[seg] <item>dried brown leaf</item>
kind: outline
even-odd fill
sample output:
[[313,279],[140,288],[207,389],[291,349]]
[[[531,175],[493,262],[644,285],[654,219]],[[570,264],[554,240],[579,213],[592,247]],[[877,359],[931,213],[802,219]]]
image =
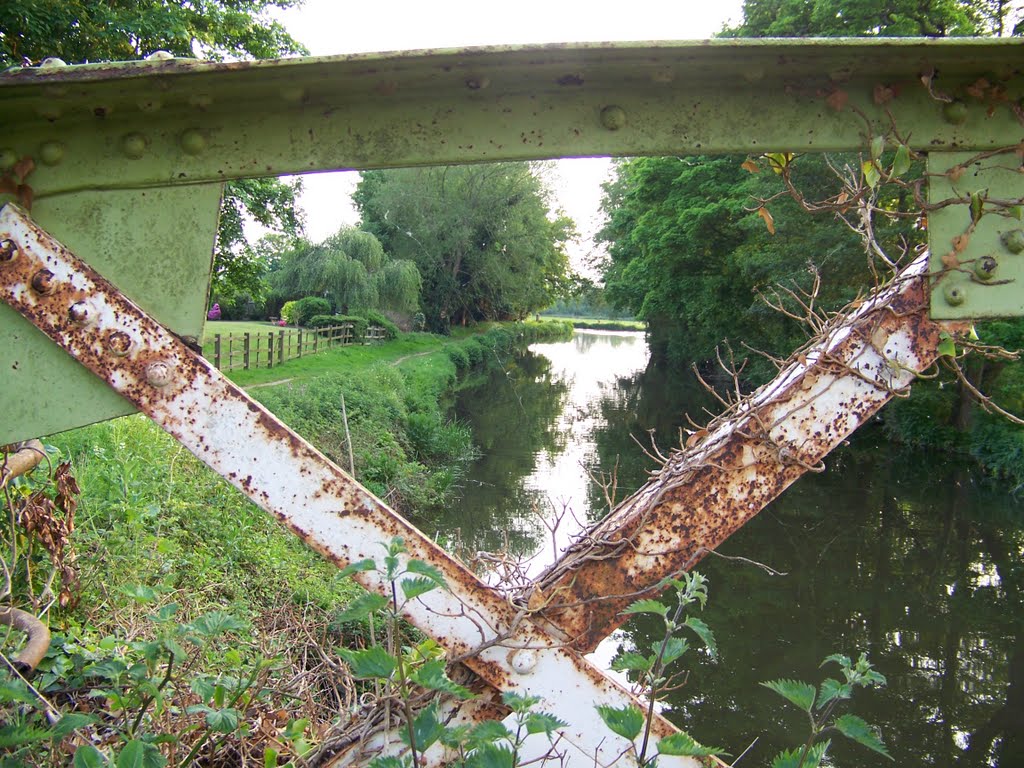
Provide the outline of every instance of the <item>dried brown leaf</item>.
[[956,269],[960,266],[960,262],[955,252],[950,251],[942,256],[941,259],[942,264],[948,269]]
[[757,214],[764,220],[769,234],[774,235],[775,231],[774,221],[772,216],[766,208],[762,206],[757,210]]
[[826,102],[830,108],[838,112],[842,111],[847,105],[849,98],[849,94],[841,89],[834,89],[826,98]]
[[752,159],[748,158],[741,164],[741,168],[751,173],[759,173],[761,169],[757,163]]

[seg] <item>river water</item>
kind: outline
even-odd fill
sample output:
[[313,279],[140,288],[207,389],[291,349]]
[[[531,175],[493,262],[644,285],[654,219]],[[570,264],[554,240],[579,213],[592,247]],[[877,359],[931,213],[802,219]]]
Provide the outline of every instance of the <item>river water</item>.
[[[858,691],[848,709],[880,728],[897,766],[1024,766],[1024,510],[1007,487],[987,480],[968,463],[886,442],[879,428],[869,427],[828,459],[826,473],[806,476],[720,547],[720,553],[755,559],[787,575],[773,576],[753,566],[710,556],[698,567],[710,580],[710,601],[701,616],[716,634],[720,653],[714,661],[697,652],[686,655],[687,684],[667,697],[665,714],[703,743],[721,746],[736,756],[754,744],[738,765],[767,766],[778,749],[795,747],[806,737],[806,717],[758,682],[785,677],[819,683],[828,673],[818,666],[832,652],[856,657],[863,651],[888,680],[888,687]],[[618,500],[640,486],[652,464],[640,444],[675,445],[686,411],[698,420],[709,399],[688,377],[671,379],[647,364],[647,349],[642,334],[578,332],[570,342],[538,345],[465,383],[455,405],[455,415],[470,424],[483,455],[471,469],[463,498],[437,526],[469,551],[506,549],[523,557],[522,570],[536,574],[582,524],[607,512],[605,493],[590,478],[607,477],[617,465]],[[655,625],[638,620],[627,625],[601,650],[604,661],[621,649],[646,649],[654,640]],[[830,753],[839,768],[890,764],[862,747],[836,741]]]

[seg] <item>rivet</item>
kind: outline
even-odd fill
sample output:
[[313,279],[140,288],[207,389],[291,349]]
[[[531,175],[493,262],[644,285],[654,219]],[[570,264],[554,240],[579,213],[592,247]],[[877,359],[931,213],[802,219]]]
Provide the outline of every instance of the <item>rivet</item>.
[[183,151],[187,154],[195,156],[201,153],[206,147],[206,138],[196,129],[190,129],[182,133],[179,139],[179,143]]
[[966,104],[961,101],[952,101],[943,105],[943,117],[949,123],[955,125],[960,125],[966,122],[968,117],[968,109]]
[[1001,240],[1005,248],[1012,254],[1019,254],[1024,252],[1024,229],[1017,229],[1005,232],[1001,236]]
[[42,144],[39,149],[39,155],[42,162],[47,165],[52,166],[58,165],[64,159],[65,148],[63,143],[56,141],[50,141]]
[[53,283],[54,273],[47,269],[41,269],[34,274],[31,280],[31,286],[33,290],[41,295],[46,295],[52,292],[54,287]]
[[170,384],[173,379],[174,370],[170,363],[163,361],[157,361],[148,365],[146,369],[146,378],[150,385],[160,388],[164,387]]
[[626,113],[622,108],[616,105],[611,105],[603,108],[600,114],[600,120],[603,127],[611,131],[617,131],[626,126]]
[[122,137],[120,144],[123,153],[128,157],[133,159],[137,159],[142,157],[146,151],[147,145],[146,139],[142,134],[136,133],[129,133]]
[[92,306],[86,301],[80,301],[72,305],[69,309],[69,317],[72,322],[80,326],[86,326],[92,324],[96,319],[96,313]]
[[985,281],[992,279],[998,266],[998,260],[990,255],[986,255],[975,260],[974,270],[975,276],[979,279]]
[[524,675],[531,673],[537,665],[538,661],[537,653],[531,649],[520,649],[513,652],[510,657],[509,661],[512,668],[516,673]]
[[967,297],[965,286],[954,284],[949,284],[944,288],[943,295],[946,303],[952,306],[960,306],[965,302]]
[[12,261],[18,254],[18,249],[16,243],[10,239],[5,239],[0,242],[0,263],[6,263]]
[[17,155],[13,149],[7,148],[0,150],[0,171],[6,171],[12,168],[17,163]]
[[41,62],[40,67],[41,69],[65,67],[68,66],[65,61],[57,57],[48,57]]
[[117,357],[125,357],[131,349],[132,343],[131,337],[124,331],[115,331],[109,335],[106,344],[108,351],[113,355]]
[[156,50],[145,57],[145,61],[163,61],[172,60],[176,57],[171,53],[165,50]]

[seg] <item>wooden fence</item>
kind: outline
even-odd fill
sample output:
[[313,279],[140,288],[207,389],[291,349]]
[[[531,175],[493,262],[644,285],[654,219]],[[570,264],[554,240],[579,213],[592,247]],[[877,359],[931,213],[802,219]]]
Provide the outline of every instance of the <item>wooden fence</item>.
[[[286,329],[272,330],[265,333],[214,334],[212,360],[217,369],[224,371],[265,367],[271,368],[286,361],[317,353],[334,347],[354,344],[352,323],[318,329]],[[369,325],[361,343],[371,343],[384,341],[386,337],[385,328]]]

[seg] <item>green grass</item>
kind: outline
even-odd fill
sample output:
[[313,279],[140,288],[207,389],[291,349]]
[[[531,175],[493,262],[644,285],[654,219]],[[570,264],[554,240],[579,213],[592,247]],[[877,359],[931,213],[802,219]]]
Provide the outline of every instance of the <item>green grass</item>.
[[212,344],[214,336],[218,334],[225,335],[229,334],[260,333],[264,334],[276,330],[289,330],[286,328],[282,328],[273,323],[262,321],[207,321],[204,331],[203,345]]
[[589,318],[562,316],[542,316],[541,321],[558,321],[571,323],[574,327],[587,329],[626,330],[636,330],[641,331],[646,329],[646,325],[643,321],[633,320],[615,320],[596,318]]

